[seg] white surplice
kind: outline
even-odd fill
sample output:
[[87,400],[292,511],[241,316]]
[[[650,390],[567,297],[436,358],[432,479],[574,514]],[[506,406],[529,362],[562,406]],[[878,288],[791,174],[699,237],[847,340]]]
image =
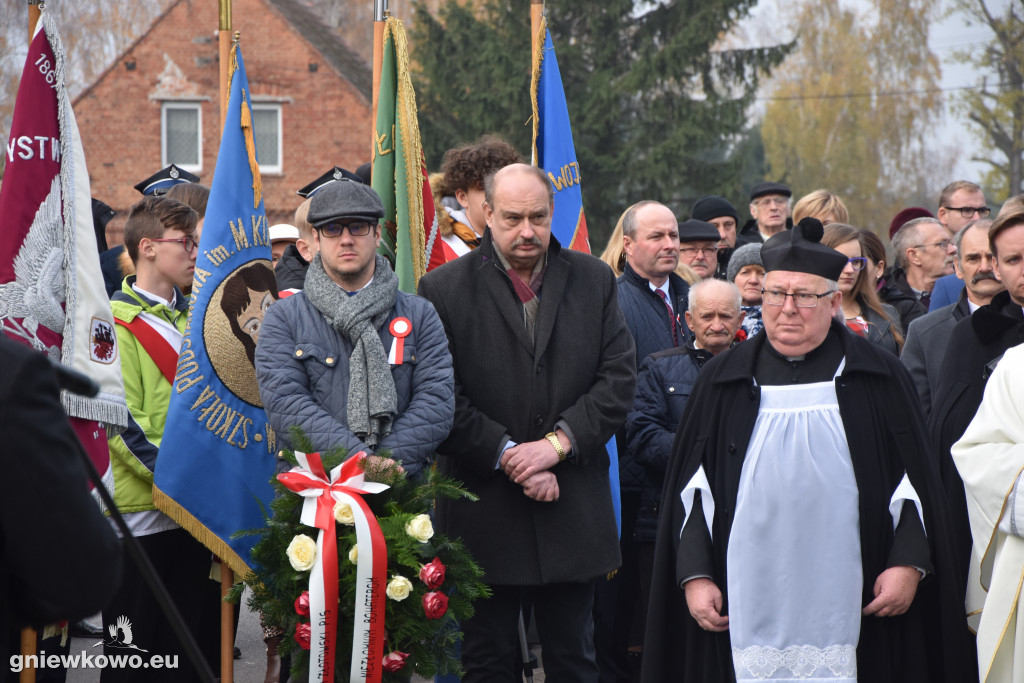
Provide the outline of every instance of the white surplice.
[[856,682],[856,649],[859,637],[863,571],[860,547],[858,489],[833,381],[807,384],[761,387],[760,409],[740,475],[736,509],[727,552],[730,635],[737,680]]

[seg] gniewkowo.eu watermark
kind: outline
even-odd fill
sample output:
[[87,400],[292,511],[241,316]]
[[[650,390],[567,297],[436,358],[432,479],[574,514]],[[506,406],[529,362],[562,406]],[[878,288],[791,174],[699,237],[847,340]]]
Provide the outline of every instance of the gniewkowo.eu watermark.
[[178,655],[152,655],[145,657],[138,654],[92,654],[83,650],[77,654],[60,655],[54,654],[47,655],[43,650],[39,654],[25,655],[11,655],[10,660],[10,671],[20,672],[27,668],[44,669],[103,669],[107,668],[128,669],[178,669]]

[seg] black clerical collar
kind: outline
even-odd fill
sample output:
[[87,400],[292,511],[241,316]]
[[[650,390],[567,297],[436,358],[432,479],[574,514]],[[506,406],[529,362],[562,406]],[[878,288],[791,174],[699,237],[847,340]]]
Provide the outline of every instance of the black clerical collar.
[[823,343],[799,359],[787,358],[772,347],[770,340],[766,340],[758,354],[754,375],[758,385],[787,385],[831,381],[844,355],[844,348],[838,332],[834,329],[830,329]]

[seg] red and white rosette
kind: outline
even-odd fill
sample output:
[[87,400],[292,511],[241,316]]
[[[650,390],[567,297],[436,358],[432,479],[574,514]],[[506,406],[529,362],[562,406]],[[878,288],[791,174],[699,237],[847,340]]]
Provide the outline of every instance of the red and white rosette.
[[351,665],[349,679],[352,683],[381,682],[385,627],[384,623],[387,575],[387,555],[385,539],[375,517],[363,499],[363,495],[379,493],[389,488],[386,484],[366,481],[358,460],[366,456],[363,452],[357,453],[326,474],[319,453],[307,454],[295,452],[299,466],[277,477],[285,486],[305,498],[300,520],[304,524],[318,529],[316,561],[311,571],[309,585],[310,618],[311,624],[309,682],[328,683],[333,681],[338,610],[338,559],[334,509],[336,501],[347,503],[353,511],[358,548],[357,576]]
[[402,364],[404,356],[404,338],[408,336],[412,330],[411,322],[406,317],[397,317],[389,324],[389,330],[393,337],[393,342],[389,352],[388,360],[389,364],[394,365]]

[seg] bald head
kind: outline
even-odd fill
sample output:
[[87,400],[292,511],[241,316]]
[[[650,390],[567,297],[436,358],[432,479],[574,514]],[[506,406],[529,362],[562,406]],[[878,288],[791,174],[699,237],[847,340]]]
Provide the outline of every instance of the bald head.
[[685,315],[688,326],[693,330],[698,347],[717,354],[729,348],[734,340],[743,318],[740,291],[734,284],[715,279],[706,279],[692,286],[689,293],[688,309]]
[[488,175],[484,181],[485,201],[493,206],[495,189],[499,183],[504,183],[516,176],[526,176],[535,178],[545,187],[549,203],[553,203],[554,190],[545,172],[538,167],[521,163],[515,163],[506,166]]

